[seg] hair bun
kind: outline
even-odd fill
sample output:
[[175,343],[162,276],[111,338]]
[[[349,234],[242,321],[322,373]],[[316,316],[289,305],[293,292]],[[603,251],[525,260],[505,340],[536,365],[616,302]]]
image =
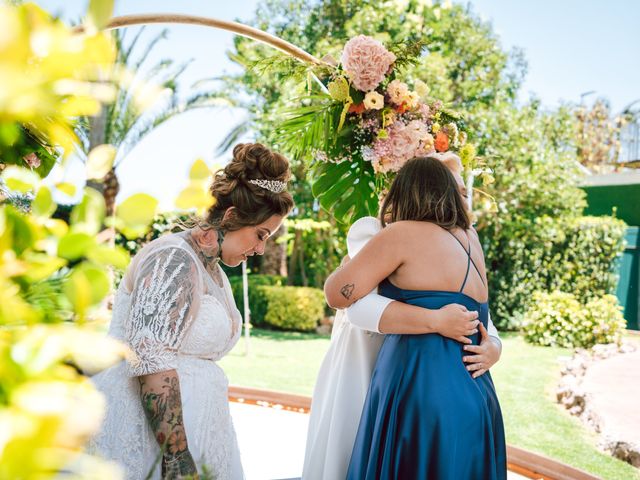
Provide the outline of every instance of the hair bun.
[[250,180],[256,179],[277,180],[285,182],[289,180],[290,173],[288,160],[282,155],[272,151],[260,143],[251,144],[237,144],[233,150],[233,160],[225,167],[225,173],[229,178],[242,180],[246,183]]

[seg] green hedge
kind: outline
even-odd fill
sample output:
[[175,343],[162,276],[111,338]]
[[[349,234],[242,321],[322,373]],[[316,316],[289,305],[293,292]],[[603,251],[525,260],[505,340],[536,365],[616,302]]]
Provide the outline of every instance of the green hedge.
[[253,320],[253,312],[263,316],[264,322],[268,325],[282,330],[314,331],[324,316],[325,306],[324,294],[322,290],[309,287],[297,287],[261,286],[256,288],[255,305],[252,301],[252,322]]
[[492,317],[500,329],[518,329],[522,324],[523,314],[532,303],[534,292],[549,292],[557,290],[574,294],[580,303],[585,304],[590,300],[614,292],[617,281],[615,270],[616,262],[624,247],[625,223],[612,217],[576,217],[554,218],[543,216],[531,222],[504,225],[499,229],[489,229],[481,232],[486,258],[490,287]]
[[[248,276],[248,292],[251,314],[251,323],[256,326],[260,326],[265,325],[264,317],[266,312],[266,306],[264,297],[258,293],[257,287],[264,286],[281,286],[286,284],[286,277],[274,275],[268,275],[252,274]],[[244,310],[243,289],[242,276],[231,276],[229,279],[236,304],[244,317]]]
[[573,294],[556,291],[551,293],[537,292],[534,296],[534,301],[525,314],[523,328],[526,340],[530,343],[546,346],[557,346],[570,348],[577,347],[589,348],[596,344],[607,343],[620,343],[626,324],[615,296],[607,295],[598,298],[594,298],[583,305]]

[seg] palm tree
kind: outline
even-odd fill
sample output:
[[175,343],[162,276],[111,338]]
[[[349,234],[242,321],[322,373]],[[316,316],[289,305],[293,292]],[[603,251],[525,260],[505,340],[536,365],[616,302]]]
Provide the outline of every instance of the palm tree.
[[[118,83],[114,102],[103,107],[98,116],[80,119],[76,130],[81,141],[80,154],[86,159],[90,151],[96,146],[107,143],[115,147],[117,151],[113,167],[100,181],[89,181],[88,185],[102,192],[105,200],[107,215],[113,215],[115,207],[115,198],[119,190],[119,183],[116,171],[118,167],[136,145],[155,128],[178,114],[194,109],[226,104],[214,91],[197,89],[204,81],[197,82],[190,87],[186,95],[179,91],[179,79],[189,65],[190,61],[178,64],[169,59],[163,59],[147,68],[149,55],[161,40],[166,39],[168,33],[165,29],[144,46],[136,48],[145,27],[139,29],[131,41],[127,43],[124,32],[118,31],[113,32],[117,50],[117,55],[114,67],[118,71],[128,71],[135,76],[128,81]],[[136,101],[136,86],[153,84],[163,90],[161,97],[154,105],[152,109],[143,110]]]

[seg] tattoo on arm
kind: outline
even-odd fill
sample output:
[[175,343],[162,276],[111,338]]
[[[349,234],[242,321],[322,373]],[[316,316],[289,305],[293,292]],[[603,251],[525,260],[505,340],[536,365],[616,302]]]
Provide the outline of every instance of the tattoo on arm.
[[183,420],[179,381],[176,371],[170,371],[138,377],[141,388],[141,399],[143,408],[149,424],[156,439],[163,452],[162,463],[162,478],[180,478],[185,475],[192,475],[197,476],[197,469],[188,448]]
[[341,288],[340,292],[346,299],[350,299],[353,293],[355,286],[355,284],[346,284]]

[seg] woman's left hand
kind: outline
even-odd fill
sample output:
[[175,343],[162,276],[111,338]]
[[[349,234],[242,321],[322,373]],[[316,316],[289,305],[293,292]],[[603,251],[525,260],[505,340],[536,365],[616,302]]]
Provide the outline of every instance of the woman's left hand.
[[487,330],[481,322],[479,328],[481,336],[481,341],[479,345],[465,345],[464,350],[474,354],[463,357],[463,362],[467,364],[466,369],[472,373],[472,377],[476,378],[485,373],[500,359],[501,351],[501,346],[498,341],[489,336]]

